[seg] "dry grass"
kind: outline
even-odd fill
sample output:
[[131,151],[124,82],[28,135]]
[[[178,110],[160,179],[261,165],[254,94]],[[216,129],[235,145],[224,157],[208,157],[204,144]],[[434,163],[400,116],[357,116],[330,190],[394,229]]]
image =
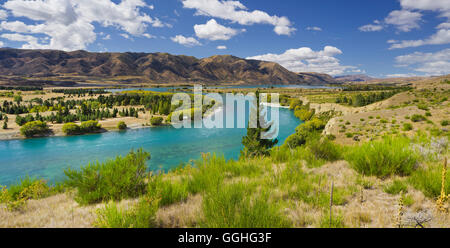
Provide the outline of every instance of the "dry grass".
[[159,227],[166,228],[180,228],[195,227],[198,223],[202,216],[201,208],[202,204],[202,196],[198,195],[188,197],[186,202],[177,203],[169,206],[160,208],[157,213],[156,220]]
[[27,205],[23,211],[7,211],[4,206],[0,206],[0,227],[4,227],[39,228],[43,227],[48,228],[85,228],[92,227],[92,223],[95,219],[95,209],[101,206],[99,205],[95,206],[81,207],[67,194],[60,194],[45,199],[28,201]]

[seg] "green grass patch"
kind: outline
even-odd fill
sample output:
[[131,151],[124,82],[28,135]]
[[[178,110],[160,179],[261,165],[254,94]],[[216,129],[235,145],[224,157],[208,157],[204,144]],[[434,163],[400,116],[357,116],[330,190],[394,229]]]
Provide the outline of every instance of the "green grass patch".
[[156,213],[158,209],[158,201],[153,199],[144,197],[140,199],[138,203],[130,209],[120,209],[116,202],[111,202],[103,208],[96,210],[97,218],[94,223],[94,227],[107,228],[149,228],[156,227]]
[[[417,189],[423,192],[426,196],[431,198],[435,198],[439,196],[441,192],[442,182],[442,171],[443,165],[439,165],[437,166],[431,166],[427,168],[421,168],[414,172],[408,180],[411,185]],[[447,171],[447,175],[445,185],[445,190],[449,195],[450,191],[450,176]]]
[[404,182],[400,180],[394,180],[392,183],[388,184],[383,187],[384,192],[388,193],[389,194],[396,195],[403,192],[406,193],[408,189],[407,184]]
[[347,159],[355,170],[364,175],[375,176],[383,178],[393,175],[407,176],[413,172],[419,158],[415,151],[410,146],[410,142],[407,138],[399,137],[386,137],[381,140],[368,142],[359,146],[352,147],[347,155]]
[[281,207],[278,203],[272,202],[269,198],[271,192],[265,191],[255,194],[255,188],[251,187],[243,183],[237,183],[235,184],[218,186],[215,190],[210,191],[205,194],[202,207],[204,215],[204,220],[200,226],[211,228],[284,228],[292,225],[281,212]]
[[120,200],[126,198],[131,198],[139,196],[146,192],[146,187],[145,180],[147,177],[147,161],[151,155],[141,149],[136,152],[132,151],[124,157],[119,156],[114,160],[110,160],[103,163],[93,163],[81,168],[79,171],[70,169],[64,171],[67,178],[66,185],[77,189],[76,201],[82,204],[89,204],[112,200]]

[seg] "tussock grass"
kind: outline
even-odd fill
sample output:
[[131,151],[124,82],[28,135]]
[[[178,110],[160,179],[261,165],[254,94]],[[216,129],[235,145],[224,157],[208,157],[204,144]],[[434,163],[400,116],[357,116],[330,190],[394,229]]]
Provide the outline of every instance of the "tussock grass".
[[399,137],[386,137],[379,141],[375,141],[363,144],[360,146],[353,147],[347,154],[346,158],[355,170],[364,175],[373,175],[382,178],[393,175],[408,176],[413,172],[417,164],[419,157],[415,151],[410,146],[410,142],[407,138]]
[[172,204],[177,202],[181,202],[186,200],[188,196],[188,184],[186,180],[172,181],[164,180],[162,175],[157,175],[153,176],[149,179],[148,186],[148,190],[147,194],[151,197],[159,200],[160,206],[164,206]]
[[333,162],[341,159],[342,157],[342,148],[338,145],[325,138],[321,139],[316,139],[308,143],[307,147],[313,156],[318,159],[324,159],[322,160]]
[[236,184],[223,185],[215,190],[207,192],[203,200],[203,211],[205,219],[201,226],[212,228],[277,228],[290,227],[291,223],[285,218],[281,212],[281,208],[279,204],[271,203],[269,198],[270,192],[264,191],[258,194],[251,194],[253,188],[243,183],[234,183]]
[[385,185],[383,189],[384,191],[385,192],[389,194],[396,195],[403,192],[404,193],[406,193],[408,191],[408,187],[406,183],[400,180],[395,180],[389,184]]
[[150,154],[140,149],[136,152],[132,151],[124,157],[119,156],[114,160],[110,160],[104,163],[100,163],[90,164],[84,167],[79,171],[70,169],[65,170],[65,175],[67,176],[66,185],[77,189],[76,201],[82,204],[89,204],[112,200],[120,200],[126,198],[132,198],[140,196],[144,194],[146,189],[145,179],[147,178],[147,168],[146,161],[150,158]]
[[188,183],[188,191],[194,194],[203,192],[212,187],[214,187],[217,185],[221,185],[225,177],[223,171],[226,164],[226,161],[224,157],[218,157],[215,155],[211,156],[206,156],[201,160],[196,161],[196,168],[188,168],[191,178]]
[[108,203],[105,207],[96,211],[97,215],[97,218],[94,223],[94,226],[104,228],[151,228],[156,226],[156,213],[158,209],[158,201],[148,197],[144,197],[134,206],[129,209],[121,209],[116,202],[112,202]]
[[[426,197],[435,198],[439,196],[441,192],[442,182],[442,171],[443,165],[441,164],[439,165],[432,165],[427,168],[421,168],[414,172],[408,180],[411,185],[417,189],[423,192]],[[445,186],[445,190],[447,193],[450,192],[450,176],[447,174]]]

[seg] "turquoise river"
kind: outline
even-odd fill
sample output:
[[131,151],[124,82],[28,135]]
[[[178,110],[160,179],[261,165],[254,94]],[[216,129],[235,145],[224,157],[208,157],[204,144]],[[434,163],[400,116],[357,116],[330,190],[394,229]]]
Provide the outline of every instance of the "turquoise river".
[[[208,152],[223,155],[228,159],[237,159],[243,147],[241,143],[243,136],[247,133],[245,128],[222,128],[211,129],[203,128],[197,129],[193,128],[177,129],[170,126],[158,127],[129,130],[122,132],[109,132],[98,134],[78,136],[51,137],[21,140],[0,141],[0,185],[9,185],[28,175],[45,179],[52,183],[64,179],[64,168],[78,168],[91,162],[102,161],[113,158],[118,155],[125,155],[132,149],[142,148],[152,154],[149,163],[150,169],[155,170],[161,169],[166,171],[179,165],[200,158],[202,153]],[[295,128],[301,123],[289,109],[279,108],[279,144],[282,144],[289,135],[295,132]],[[222,111],[226,111],[226,107]]]

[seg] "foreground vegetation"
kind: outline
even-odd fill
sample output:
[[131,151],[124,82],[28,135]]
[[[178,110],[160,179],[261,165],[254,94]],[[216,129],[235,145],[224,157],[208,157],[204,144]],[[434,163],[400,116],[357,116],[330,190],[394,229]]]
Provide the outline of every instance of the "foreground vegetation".
[[[49,187],[40,179],[27,179],[2,191],[1,199],[10,211],[25,211],[28,201],[50,196],[56,192],[73,192],[75,201],[84,206],[102,203],[102,207],[96,209],[92,226],[113,228],[122,227],[157,227],[172,226],[161,215],[173,207],[183,209],[192,208],[196,213],[186,216],[180,213],[169,218],[176,218],[180,222],[174,226],[199,227],[359,227],[376,223],[381,226],[402,227],[414,226],[408,218],[420,218],[426,205],[433,220],[424,219],[420,224],[424,226],[448,226],[448,202],[446,196],[450,191],[450,178],[443,167],[442,158],[448,155],[448,143],[447,139],[438,143],[424,135],[418,135],[413,138],[402,136],[389,136],[358,146],[343,146],[335,143],[332,136],[322,136],[321,132],[332,113],[313,114],[282,146],[271,148],[269,153],[262,152],[254,156],[243,156],[237,161],[228,161],[220,156],[204,154],[202,159],[165,173],[153,168],[147,168],[147,161],[151,156],[143,150],[131,151],[127,156],[101,163],[92,163],[78,170],[69,169],[65,171],[67,179],[62,186]],[[394,196],[393,201],[383,217],[386,223],[379,223],[375,216],[364,211],[364,203],[374,191]],[[419,193],[425,195],[420,211],[414,209]],[[402,211],[399,224],[395,221],[399,215],[397,205]],[[120,202],[128,199],[135,199],[125,206]],[[297,103],[304,111],[309,111],[308,107]],[[435,204],[439,199],[443,200],[440,208]],[[381,208],[376,201],[371,203],[377,208]],[[252,139],[251,131],[247,139]]]
[[[90,214],[78,215],[80,219],[86,219],[86,226],[114,228],[121,227],[306,227],[449,227],[450,217],[449,210],[450,178],[444,159],[449,156],[447,123],[448,115],[448,91],[441,89],[410,90],[405,88],[366,87],[361,89],[349,88],[330,97],[332,103],[339,95],[356,97],[360,94],[369,97],[384,91],[396,92],[392,99],[381,101],[377,108],[366,106],[365,112],[357,113],[364,108],[358,108],[346,115],[336,110],[319,110],[311,107],[314,103],[304,103],[301,99],[285,100],[283,106],[289,106],[296,116],[304,122],[284,143],[276,147],[274,142],[262,142],[256,138],[261,130],[249,130],[243,141],[245,148],[240,159],[227,161],[224,157],[213,154],[203,154],[202,159],[186,164],[168,172],[161,171],[157,168],[148,168],[146,162],[151,156],[143,150],[131,151],[126,157],[118,157],[103,163],[90,163],[79,170],[67,169],[65,183],[49,186],[44,180],[28,178],[2,189],[0,196],[0,216],[5,220],[33,214],[38,202],[50,202],[64,194],[75,207],[70,210],[62,211],[64,217],[73,215],[73,211],[88,209]],[[156,116],[151,122],[156,126],[163,121]],[[391,129],[385,132],[369,132],[378,128]],[[385,110],[395,111],[391,117],[383,115]],[[15,221],[0,222],[0,226],[8,226]],[[331,122],[338,124],[327,132]],[[73,223],[65,226],[78,226]],[[122,129],[128,128],[122,123]]]

